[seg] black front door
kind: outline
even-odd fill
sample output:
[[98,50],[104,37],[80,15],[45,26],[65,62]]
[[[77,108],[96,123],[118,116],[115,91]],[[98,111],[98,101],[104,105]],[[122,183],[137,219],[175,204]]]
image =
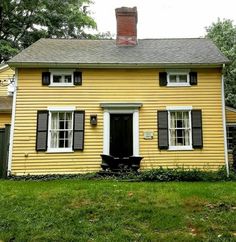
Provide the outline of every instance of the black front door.
[[133,114],[110,114],[110,155],[121,158],[126,157],[132,156],[133,154]]

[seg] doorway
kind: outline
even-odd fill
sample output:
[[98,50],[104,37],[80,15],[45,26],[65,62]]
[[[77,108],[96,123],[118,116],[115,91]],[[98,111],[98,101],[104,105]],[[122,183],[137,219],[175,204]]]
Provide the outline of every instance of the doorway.
[[110,114],[110,155],[116,157],[122,158],[132,156],[133,154],[133,114],[127,113],[129,114]]

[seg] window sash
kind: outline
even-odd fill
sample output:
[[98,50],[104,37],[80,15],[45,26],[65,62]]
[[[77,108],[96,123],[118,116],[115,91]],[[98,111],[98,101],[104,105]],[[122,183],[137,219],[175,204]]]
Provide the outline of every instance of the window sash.
[[73,76],[72,74],[52,74],[52,83],[55,84],[72,84],[72,80]]
[[185,72],[170,72],[168,73],[167,74],[167,85],[174,86],[179,86],[184,85],[182,86],[188,85],[186,86],[190,85],[190,78],[189,73]]
[[168,123],[169,141],[169,149],[176,149],[187,148],[192,149],[192,138],[191,117],[191,111],[187,110],[189,111],[183,110],[184,111],[178,110],[170,110],[172,111],[168,111],[168,119],[169,125]]
[[50,78],[51,80],[50,86],[74,86],[74,69],[51,69],[49,70],[51,74]]
[[48,143],[49,151],[52,150],[72,150],[73,132],[73,112],[71,111],[50,111],[49,114],[49,118]]

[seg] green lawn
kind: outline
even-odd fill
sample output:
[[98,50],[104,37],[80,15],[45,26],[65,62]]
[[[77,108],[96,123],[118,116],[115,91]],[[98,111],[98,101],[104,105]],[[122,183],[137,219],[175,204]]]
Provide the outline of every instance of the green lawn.
[[29,241],[107,241],[111,242],[120,241],[184,241],[188,242],[195,241],[236,241],[236,182],[198,183],[173,182],[167,183],[145,183],[106,181],[62,180],[52,181],[2,181],[0,183],[0,241],[18,241],[22,242]]

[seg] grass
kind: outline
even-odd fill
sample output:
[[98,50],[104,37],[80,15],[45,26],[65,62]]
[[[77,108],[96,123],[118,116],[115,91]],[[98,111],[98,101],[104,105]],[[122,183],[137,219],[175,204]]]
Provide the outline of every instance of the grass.
[[178,241],[185,242],[198,241],[236,241],[236,182],[219,182],[211,183],[207,182],[191,183],[178,182],[160,183],[146,183],[107,181],[64,180],[46,181],[1,181],[0,182],[0,241],[86,241],[115,241]]

